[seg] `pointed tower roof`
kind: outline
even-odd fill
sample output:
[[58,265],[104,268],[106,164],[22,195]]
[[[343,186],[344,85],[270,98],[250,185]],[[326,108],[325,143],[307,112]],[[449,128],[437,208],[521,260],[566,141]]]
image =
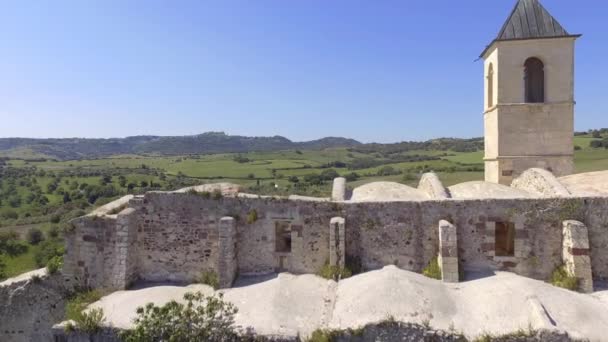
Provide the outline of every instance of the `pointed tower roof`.
[[481,55],[481,58],[493,44],[498,41],[553,38],[566,37],[580,37],[580,35],[570,35],[561,24],[546,10],[538,0],[518,0],[513,10],[497,36],[486,48]]

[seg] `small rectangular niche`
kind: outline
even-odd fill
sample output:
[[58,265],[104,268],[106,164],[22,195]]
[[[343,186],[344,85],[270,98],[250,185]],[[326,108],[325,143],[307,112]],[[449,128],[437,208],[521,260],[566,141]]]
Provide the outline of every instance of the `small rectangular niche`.
[[284,221],[275,221],[275,252],[284,253],[291,253],[291,227],[290,222]]
[[515,234],[515,224],[508,222],[495,222],[495,256],[514,256]]

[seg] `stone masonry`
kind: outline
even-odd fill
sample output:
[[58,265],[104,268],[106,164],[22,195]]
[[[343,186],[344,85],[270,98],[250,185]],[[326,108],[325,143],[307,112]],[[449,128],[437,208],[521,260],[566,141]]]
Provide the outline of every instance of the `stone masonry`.
[[582,223],[577,221],[569,220],[563,222],[563,261],[569,274],[577,278],[579,282],[579,291],[587,293],[593,292],[593,284],[588,233],[587,227]]
[[443,282],[459,282],[458,250],[457,231],[456,227],[449,222],[442,219],[439,223],[439,251],[438,260],[441,270]]
[[330,266],[337,266],[341,268],[345,267],[345,256],[346,252],[345,243],[345,222],[344,218],[339,217],[335,217],[330,220],[330,233],[329,244],[330,248],[329,261]]

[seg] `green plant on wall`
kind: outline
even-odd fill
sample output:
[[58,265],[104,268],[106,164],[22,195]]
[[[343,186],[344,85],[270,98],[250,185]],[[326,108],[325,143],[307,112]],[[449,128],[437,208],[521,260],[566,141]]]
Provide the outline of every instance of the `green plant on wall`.
[[555,269],[551,276],[550,283],[555,286],[561,287],[569,290],[576,291],[578,288],[578,279],[568,274],[568,272],[565,265],[561,265]]
[[439,257],[434,257],[429,263],[423,270],[423,275],[430,278],[440,280],[442,279],[441,269],[439,265],[438,258]]
[[318,273],[319,276],[328,279],[332,279],[336,281],[347,278],[351,277],[353,273],[348,267],[330,266],[328,261],[326,262]]
[[200,283],[205,284],[210,286],[214,289],[218,289],[219,287],[219,278],[216,272],[212,271],[204,271],[201,275],[199,281]]
[[255,223],[258,219],[258,214],[256,210],[254,209],[252,210],[250,210],[247,215],[247,224],[251,224]]

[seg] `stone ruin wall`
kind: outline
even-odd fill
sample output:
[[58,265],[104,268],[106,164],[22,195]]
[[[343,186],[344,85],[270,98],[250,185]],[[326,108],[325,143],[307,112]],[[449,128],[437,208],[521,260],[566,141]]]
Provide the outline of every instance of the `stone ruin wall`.
[[[237,274],[248,275],[284,271],[296,273],[317,273],[329,259],[330,221],[335,217],[345,218],[346,264],[359,263],[365,271],[393,264],[403,269],[419,272],[438,254],[439,242],[438,225],[440,220],[446,220],[456,226],[458,241],[458,258],[460,266],[468,270],[498,269],[512,271],[525,276],[545,280],[562,261],[562,223],[566,220],[579,220],[588,226],[594,276],[608,279],[608,198],[489,199],[485,200],[440,200],[417,202],[388,202],[366,203],[297,201],[271,198],[230,198],[213,199],[190,193],[172,193],[150,192],[143,197],[131,199],[129,208],[114,217],[80,218],[74,221],[75,229],[69,236],[65,271],[69,275],[79,276],[85,285],[93,287],[123,288],[136,279],[155,281],[197,281],[204,271],[214,271],[228,284]],[[510,257],[494,256],[494,222],[512,222],[515,227],[515,255]],[[287,227],[291,243],[291,252],[277,251],[276,225]],[[225,235],[228,242],[221,242],[219,227],[223,217],[232,217],[235,231]]]
[[66,294],[69,288],[68,282],[60,274],[50,275],[29,276],[25,275],[5,281],[0,283],[0,341],[9,342],[49,341],[53,340],[51,328],[56,323],[63,320],[65,312]]

